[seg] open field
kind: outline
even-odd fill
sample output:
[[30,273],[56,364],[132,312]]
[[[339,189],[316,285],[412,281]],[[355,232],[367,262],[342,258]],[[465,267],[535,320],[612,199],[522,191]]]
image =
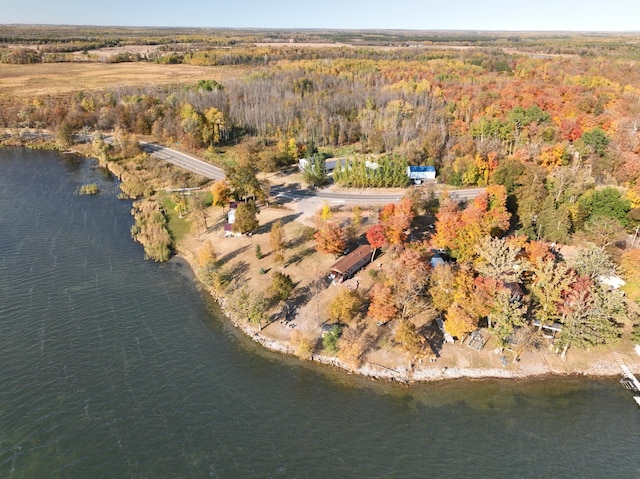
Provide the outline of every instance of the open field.
[[163,65],[139,62],[111,64],[95,63],[69,63],[16,65],[0,64],[0,96],[30,96],[65,93],[82,90],[96,90],[128,86],[147,85],[160,85],[182,83],[193,83],[202,79],[214,79],[221,83],[233,78],[237,78],[243,75],[250,69],[246,66],[213,66],[205,67],[186,65]]

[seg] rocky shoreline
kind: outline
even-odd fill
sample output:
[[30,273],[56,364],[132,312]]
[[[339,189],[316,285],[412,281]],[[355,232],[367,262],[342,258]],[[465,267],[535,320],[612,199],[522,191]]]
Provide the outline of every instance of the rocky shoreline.
[[[356,374],[369,379],[396,382],[404,384],[464,379],[540,379],[553,376],[598,377],[616,377],[622,375],[622,371],[612,356],[613,350],[608,350],[594,355],[595,361],[589,362],[588,367],[574,367],[570,361],[566,362],[557,361],[556,364],[551,364],[540,354],[539,361],[514,364],[499,368],[491,367],[485,368],[479,367],[443,366],[437,362],[421,362],[412,368],[404,367],[392,368],[366,361],[356,369],[337,357],[313,353],[309,358],[300,358],[301,361],[307,360],[329,366],[349,374]],[[264,334],[253,325],[240,318],[236,318],[225,306],[226,298],[218,294],[198,277],[196,268],[190,259],[193,253],[184,251],[178,255],[191,269],[194,279],[217,302],[226,318],[249,338],[268,350],[291,356],[297,356],[295,347],[288,342],[271,338]],[[633,370],[640,370],[640,347],[636,347],[634,355],[622,354],[628,366]]]
[[[407,384],[414,382],[428,382],[459,379],[527,379],[542,378],[546,376],[567,376],[608,377],[621,376],[622,372],[613,357],[613,349],[607,349],[593,355],[593,360],[578,366],[573,365],[571,361],[561,362],[556,354],[538,354],[540,358],[502,367],[478,367],[442,364],[440,360],[433,362],[421,362],[410,367],[402,366],[390,367],[365,361],[357,369],[334,356],[315,354],[299,360],[308,360],[330,366],[350,374],[356,374],[370,379],[396,382]],[[226,298],[207,285],[198,275],[194,259],[195,251],[178,251],[178,256],[189,266],[193,279],[216,300],[225,316],[239,330],[266,349],[286,355],[297,356],[295,347],[288,341],[270,337],[242,318],[235,318],[225,305]],[[618,351],[631,370],[640,372],[640,347],[636,346],[635,350]],[[102,166],[108,168],[115,176],[119,176],[110,163],[98,161]],[[87,151],[76,151],[85,156]]]

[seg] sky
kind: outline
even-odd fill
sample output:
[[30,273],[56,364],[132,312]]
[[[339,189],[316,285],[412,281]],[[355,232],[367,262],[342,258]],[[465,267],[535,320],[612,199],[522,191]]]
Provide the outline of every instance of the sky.
[[112,0],[108,2],[92,2],[85,0],[2,0],[0,23],[132,26],[259,28],[391,29],[432,30],[581,31],[640,31],[640,0],[404,0],[179,0]]

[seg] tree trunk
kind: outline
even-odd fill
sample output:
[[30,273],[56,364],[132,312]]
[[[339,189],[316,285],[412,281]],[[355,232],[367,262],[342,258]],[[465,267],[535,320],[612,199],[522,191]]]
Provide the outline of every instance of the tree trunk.
[[566,361],[566,354],[568,350],[569,346],[569,344],[565,344],[565,345],[561,354],[561,359],[564,361]]

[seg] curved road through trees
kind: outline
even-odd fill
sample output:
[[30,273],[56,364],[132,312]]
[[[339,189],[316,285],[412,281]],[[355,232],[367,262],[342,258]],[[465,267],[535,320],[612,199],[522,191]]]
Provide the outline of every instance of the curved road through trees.
[[[357,192],[349,193],[320,190],[297,189],[291,188],[283,188],[277,195],[295,201],[306,199],[318,198],[332,203],[373,204],[393,203],[401,200],[403,195],[396,193],[365,193]],[[164,146],[140,141],[141,149],[155,157],[171,163],[192,172],[213,180],[225,179],[225,175],[223,170],[195,157]],[[468,200],[473,198],[485,190],[482,188],[475,188],[473,189],[464,189],[448,190],[451,198],[458,201]]]

